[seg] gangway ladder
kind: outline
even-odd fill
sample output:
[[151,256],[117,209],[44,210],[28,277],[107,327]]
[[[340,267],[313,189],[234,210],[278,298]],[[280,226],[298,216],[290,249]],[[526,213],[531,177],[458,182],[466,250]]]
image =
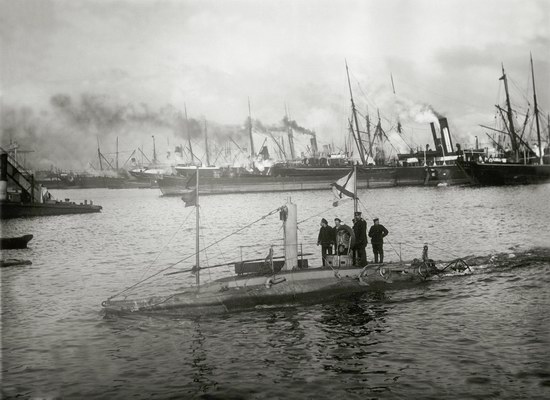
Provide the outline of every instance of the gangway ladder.
[[6,151],[0,147],[0,153],[7,156],[6,171],[8,179],[8,182],[14,185],[24,193],[28,195],[27,201],[41,203],[42,201],[42,193],[40,185],[36,184],[34,180],[34,175],[30,173],[23,167]]

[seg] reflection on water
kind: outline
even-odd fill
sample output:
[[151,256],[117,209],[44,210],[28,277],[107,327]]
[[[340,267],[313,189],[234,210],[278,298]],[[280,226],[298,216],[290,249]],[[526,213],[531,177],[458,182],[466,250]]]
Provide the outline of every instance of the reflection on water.
[[204,348],[205,338],[201,330],[200,321],[198,320],[192,322],[193,330],[191,343],[192,357],[193,382],[198,384],[198,392],[205,392],[213,388],[216,384],[211,378],[213,367],[208,365],[206,354],[206,349]]
[[[73,191],[64,197],[93,198],[105,208],[101,214],[6,221],[2,231],[13,236],[29,233],[36,235],[28,250],[9,251],[8,257],[32,259],[31,267],[1,270],[2,308],[2,397],[127,398],[323,398],[540,398],[550,398],[550,229],[550,217],[546,211],[550,184],[535,187],[484,189],[446,188],[400,188],[362,193],[366,217],[376,213],[390,231],[386,248],[389,260],[398,260],[400,245],[403,259],[418,257],[423,243],[430,242],[430,256],[443,260],[465,255],[474,269],[474,275],[458,276],[401,290],[373,290],[354,300],[285,309],[262,310],[194,319],[139,316],[103,319],[99,303],[134,282],[194,253],[193,211],[182,207],[180,199],[161,198],[152,190],[119,190]],[[287,194],[214,196],[203,199],[204,245],[283,204]],[[202,261],[212,264],[241,258],[265,257],[270,244],[280,245],[280,223],[276,216],[212,248],[215,252]],[[350,222],[353,209],[329,208],[332,199],[324,200],[322,191],[291,194],[299,209],[299,221],[320,213],[330,221],[337,216]],[[153,293],[168,291],[195,281],[192,274],[160,275],[144,289]],[[320,251],[315,245],[320,215],[301,224],[299,234],[306,252],[315,252],[310,265],[317,263]],[[224,268],[204,274],[205,281],[232,272]]]

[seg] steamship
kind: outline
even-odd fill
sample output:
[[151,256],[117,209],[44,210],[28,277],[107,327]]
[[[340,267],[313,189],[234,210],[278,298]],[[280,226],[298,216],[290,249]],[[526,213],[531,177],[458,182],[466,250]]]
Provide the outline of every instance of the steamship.
[[[502,65],[502,76],[499,80],[503,80],[506,99],[505,109],[497,105],[505,131],[496,130],[500,133],[505,133],[508,149],[504,147],[503,143],[495,142],[498,152],[495,158],[473,158],[465,160],[461,165],[464,170],[470,177],[472,184],[487,186],[496,186],[533,184],[550,182],[550,148],[544,148],[541,136],[538,107],[535,86],[535,80],[533,62],[531,57],[531,67],[533,87],[534,107],[534,119],[536,124],[537,142],[537,147],[535,151],[524,137],[524,132],[518,133],[521,131],[514,125],[514,116],[509,93],[507,76]],[[550,133],[550,116],[548,122],[548,130]],[[527,126],[527,116],[524,125]],[[493,129],[488,127],[482,126],[486,128]]]
[[[249,171],[243,168],[204,166],[199,167],[201,183],[200,187],[201,195],[312,190],[326,189],[329,185],[347,173],[354,164],[354,160],[342,154],[324,155],[314,152],[320,156],[282,163],[275,163],[272,167],[261,170]],[[470,184],[470,180],[463,168],[457,164],[457,159],[474,159],[485,153],[480,149],[461,150],[459,143],[454,151],[447,118],[441,117],[439,121],[439,133],[434,122],[430,123],[435,149],[431,150],[427,145],[425,150],[398,155],[395,162],[387,165],[383,159],[377,159],[375,164],[357,165],[357,189],[385,188],[403,186],[441,186]],[[196,166],[190,165],[176,165],[177,175],[164,176],[157,182],[163,196],[181,195],[188,191],[188,180],[195,174]],[[316,144],[312,139],[312,149],[316,150]]]
[[[372,136],[370,118],[366,116],[366,131],[360,129],[357,109],[354,101],[347,63],[346,68],[351,105],[351,117],[349,121],[349,127],[361,160],[361,164],[357,166],[357,184],[369,187],[385,187],[419,185],[431,186],[465,184],[469,183],[469,179],[464,170],[457,164],[457,160],[463,159],[465,153],[484,153],[480,150],[471,150],[464,152],[458,144],[454,151],[447,118],[443,117],[438,118],[440,132],[438,133],[433,122],[430,124],[434,142],[435,150],[430,150],[428,146],[424,151],[412,151],[407,154],[398,154],[396,159],[388,162],[381,153],[373,156],[374,143],[377,139],[381,146],[388,138],[382,127],[380,114]],[[296,163],[284,163],[275,165],[272,172],[273,176],[308,179],[319,176],[328,177],[342,176],[343,169],[348,169],[353,161],[344,159],[336,162],[330,158],[321,158],[319,159],[306,159]],[[367,137],[365,141],[361,137],[364,133]],[[314,144],[312,140],[312,149]]]
[[[474,158],[485,153],[480,149],[474,149],[462,150],[459,144],[456,145],[457,150],[453,150],[453,144],[449,129],[447,118],[442,117],[438,119],[440,131],[438,134],[434,122],[430,123],[435,149],[431,150],[427,144],[425,150],[397,155],[397,162],[386,164],[384,159],[376,159],[374,164],[360,165],[357,169],[358,184],[366,188],[404,186],[429,186],[469,184],[469,177],[457,163],[457,159],[461,157]],[[295,163],[280,163],[273,166],[271,174],[278,177],[291,177],[309,180],[313,177],[324,177],[331,179],[344,175],[353,163],[350,159],[343,157],[336,158],[328,157],[326,158],[311,158]]]

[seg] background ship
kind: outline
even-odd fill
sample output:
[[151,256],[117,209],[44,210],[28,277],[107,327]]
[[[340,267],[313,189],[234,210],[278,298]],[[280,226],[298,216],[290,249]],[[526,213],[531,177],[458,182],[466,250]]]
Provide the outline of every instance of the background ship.
[[516,127],[515,119],[516,111],[512,108],[508,85],[508,79],[502,65],[502,76],[499,80],[503,80],[506,99],[505,109],[497,105],[497,111],[501,118],[502,128],[497,129],[482,125],[482,127],[495,131],[499,133],[499,140],[492,139],[497,148],[497,152],[494,156],[486,154],[481,157],[467,157],[461,165],[464,170],[469,176],[472,183],[482,185],[512,185],[550,182],[550,115],[548,119],[548,142],[545,149],[542,141],[539,117],[539,109],[536,94],[533,61],[531,56],[531,72],[533,88],[534,112],[534,120],[536,127],[536,145],[530,145],[525,131],[529,121],[529,109],[525,115],[525,121],[521,129]]
[[88,213],[99,212],[102,207],[87,201],[82,204],[77,204],[67,199],[60,201],[54,199],[45,187],[35,182],[34,175],[25,170],[16,160],[10,157],[8,153],[4,149],[0,148],[0,219],[7,219],[25,217]]
[[[254,124],[249,114],[247,125],[250,143],[249,167],[231,167],[223,168],[211,165],[208,150],[208,139],[205,126],[204,135],[206,154],[206,163],[202,163],[192,152],[191,141],[189,137],[190,162],[175,166],[176,176],[165,176],[159,182],[159,187],[163,195],[178,195],[184,191],[186,181],[199,164],[202,182],[201,189],[210,194],[219,193],[321,189],[348,173],[351,167],[357,164],[358,187],[365,188],[404,186],[428,186],[468,184],[470,180],[464,169],[457,165],[457,159],[466,155],[473,158],[485,153],[483,149],[462,150],[458,143],[454,149],[447,119],[441,115],[436,121],[430,123],[435,149],[431,150],[427,144],[425,150],[410,148],[410,153],[396,153],[391,159],[385,156],[384,147],[391,146],[395,149],[382,125],[379,112],[377,124],[371,124],[368,114],[363,128],[359,121],[348,74],[352,116],[349,120],[349,147],[346,142],[345,150],[336,151],[332,145],[326,145],[319,149],[315,132],[302,127],[285,115],[281,126],[268,128]],[[271,137],[276,145],[281,162],[272,162],[267,147],[263,145],[258,153],[254,152],[253,129],[260,131]],[[309,136],[309,143],[304,151],[298,153],[294,142],[296,133]],[[276,138],[273,132],[284,135]],[[401,125],[396,127],[400,134]]]
[[[391,160],[386,157],[384,148],[388,145],[395,149],[382,125],[379,112],[377,124],[372,124],[368,112],[365,118],[364,129],[361,125],[354,99],[348,72],[348,82],[351,104],[351,117],[349,121],[349,130],[358,153],[359,159],[353,158],[347,151],[343,154],[324,154],[313,151],[313,157],[281,163],[274,165],[271,173],[275,176],[301,178],[305,180],[322,176],[328,179],[343,175],[354,163],[358,163],[358,182],[370,188],[381,187],[426,185],[427,186],[469,184],[469,178],[463,169],[457,165],[457,159],[465,154],[472,157],[484,154],[484,149],[474,149],[462,150],[458,143],[454,148],[447,118],[442,116],[438,117],[439,133],[434,122],[430,122],[431,131],[433,138],[435,150],[431,150],[427,144],[425,150],[410,148],[410,153],[397,153]],[[396,129],[401,134],[402,125],[398,122]],[[312,141],[312,149],[317,150],[316,143]]]

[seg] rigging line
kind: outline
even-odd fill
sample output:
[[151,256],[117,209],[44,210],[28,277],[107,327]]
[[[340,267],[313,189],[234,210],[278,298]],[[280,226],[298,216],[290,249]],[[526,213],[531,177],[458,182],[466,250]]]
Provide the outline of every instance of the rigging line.
[[156,257],[155,258],[146,269],[145,269],[140,277],[141,280],[143,277],[156,262],[162,253],[164,249],[168,246],[175,236],[181,229],[182,227],[193,212],[193,210],[190,210],[189,214],[187,216],[181,224],[177,229],[172,235],[168,241],[159,251]]
[[400,257],[400,253],[397,251],[393,245],[393,243],[389,240],[387,240],[387,244],[389,244],[389,245],[398,257]]
[[[460,258],[460,256],[448,250],[437,246],[431,242],[429,241],[425,241],[424,243],[428,244],[429,247],[433,247],[438,250],[444,254],[449,254],[457,258]],[[414,248],[417,248],[417,246],[406,242],[402,242],[403,245]]]
[[333,209],[334,207],[335,206],[331,206],[331,207],[324,210],[305,219],[298,222],[297,221],[297,225],[298,225],[309,220],[310,219],[316,217]]
[[351,73],[352,77],[355,81],[360,91],[364,97],[365,102],[374,108],[378,109],[379,108],[380,108],[377,103],[373,99],[369,98],[363,90],[363,89],[358,79],[357,79],[352,71]]
[[[189,255],[178,261],[161,270],[160,270],[146,278],[143,279],[114,295],[108,298],[109,300],[126,292],[129,290],[134,288],[148,280],[164,272],[178,264],[196,255],[196,251],[194,254]],[[236,231],[229,234],[215,242],[198,251],[204,251],[211,247],[235,234],[236,234],[243,230],[264,219],[273,214],[281,209],[281,207],[279,207],[271,211],[267,214],[261,217],[249,224],[240,228]]]
[[508,79],[512,84],[518,91],[519,95],[526,101],[528,102],[529,101],[528,97],[523,93],[527,92],[529,91],[525,89],[520,87],[518,83],[514,80],[512,78],[508,77]]
[[443,252],[446,252],[451,255],[457,258],[460,258],[460,256],[450,251],[443,248],[437,246],[432,243],[432,244],[429,245],[432,246],[439,250]]
[[[387,141],[390,145],[396,152],[397,153],[399,153],[398,149],[394,146],[393,142],[389,139],[388,135],[384,129],[382,129],[382,131]],[[401,133],[397,131],[393,131],[393,132],[397,133],[399,138],[404,142],[406,146],[410,148],[412,147],[408,144],[403,136],[403,133]],[[390,124],[391,126],[392,122],[392,121],[384,116],[383,114],[381,117],[380,115],[380,120],[382,120]],[[357,109],[357,113],[365,119],[365,115],[363,114],[358,110]],[[394,127],[393,126],[387,131],[391,133]],[[375,124],[372,123],[371,124],[374,128]]]
[[[369,216],[370,219],[372,217],[372,215],[364,204],[360,199],[359,201],[361,205],[365,211]],[[397,256],[400,256],[399,252],[396,250],[392,243],[392,241],[388,240],[387,241],[387,242],[395,253],[396,253]],[[372,243],[371,244],[372,246]]]
[[[224,263],[228,265],[227,266],[228,272],[232,272],[231,271],[229,267],[229,262],[228,264],[227,259],[224,254],[224,253],[221,248],[218,241],[218,243],[216,243],[219,253]],[[204,224],[207,225],[207,222],[206,218],[202,217],[201,219],[205,220]],[[211,279],[211,272],[209,268],[209,275]],[[235,279],[236,281],[236,277],[235,275]],[[205,255],[206,257],[206,252]],[[208,263],[208,260],[207,261]]]
[[[362,207],[371,218],[372,215],[364,204],[361,200],[359,200]],[[399,242],[413,248],[417,248],[419,246],[414,244],[409,244],[405,242]],[[389,239],[388,241],[388,245],[389,243],[391,247],[392,245],[393,250],[396,251],[396,254],[399,255],[393,246],[391,241]],[[388,224],[391,224],[391,219],[387,218]]]
[[[204,256],[206,260],[206,266],[209,266],[209,260],[208,253],[206,252],[204,252]],[[212,279],[212,273],[210,268],[208,270],[209,278],[210,282]],[[206,243],[205,238],[203,235],[203,243]],[[195,272],[198,273],[199,273],[199,271]]]

